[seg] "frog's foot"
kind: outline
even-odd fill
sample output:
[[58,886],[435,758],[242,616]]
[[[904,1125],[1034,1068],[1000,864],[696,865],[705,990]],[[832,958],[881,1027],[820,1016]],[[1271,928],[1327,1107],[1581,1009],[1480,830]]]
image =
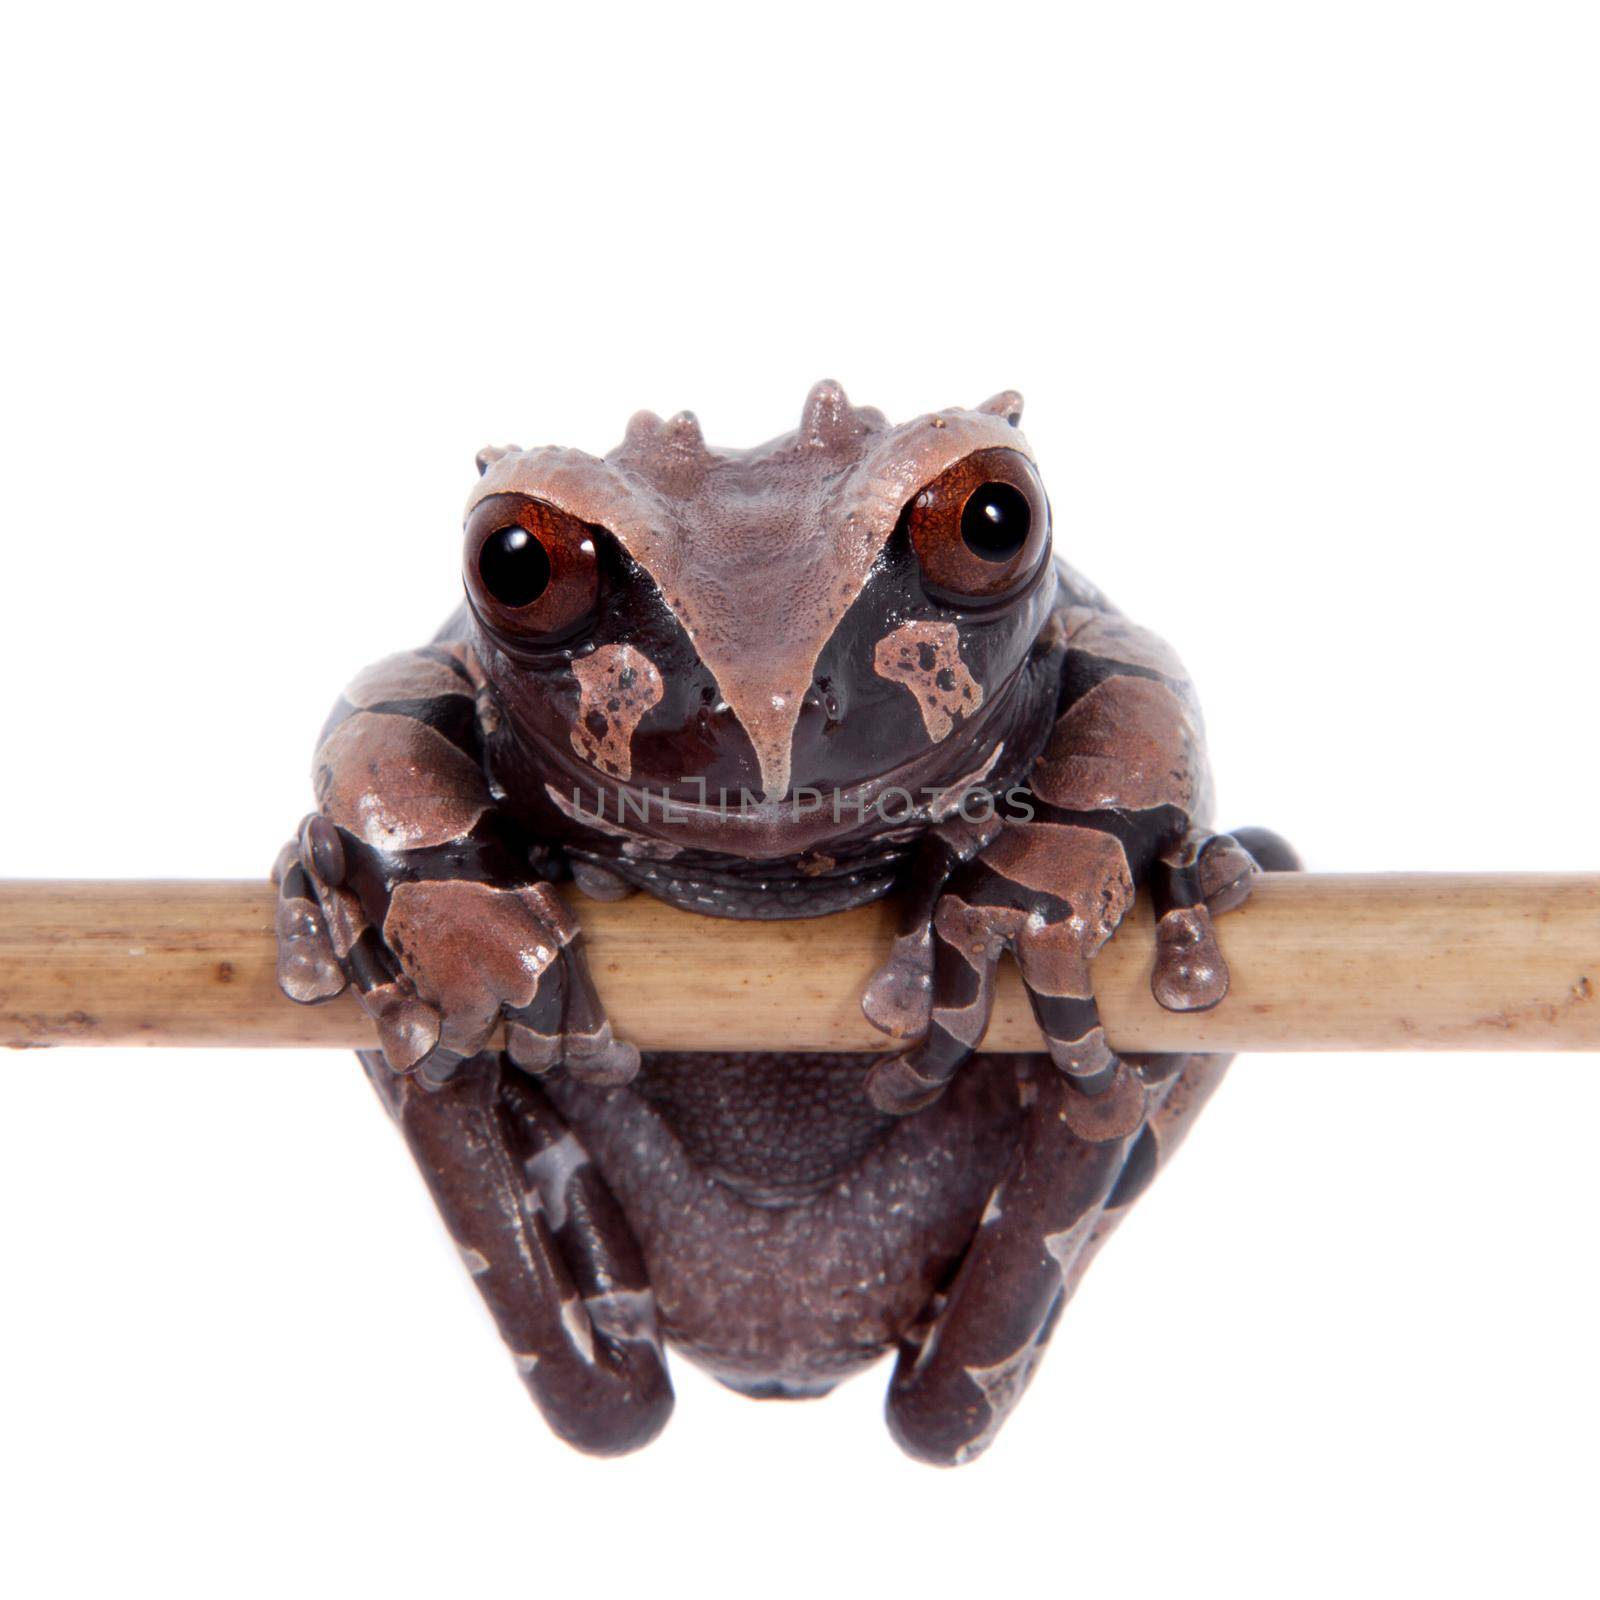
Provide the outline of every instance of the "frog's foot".
[[601,1084],[623,1083],[638,1070],[638,1051],[612,1037],[587,971],[577,920],[548,883],[503,886],[464,878],[406,879],[389,890],[380,928],[369,920],[344,835],[323,816],[313,815],[303,822],[294,862],[282,863],[279,919],[289,938],[280,942],[280,981],[292,998],[323,999],[330,984],[329,953],[377,1025],[379,1043],[390,1068],[438,1084],[486,1046],[504,1017],[512,1056],[533,1071],[564,1065],[578,1077]]
[[672,1410],[673,1396],[643,1257],[631,1228],[586,1151],[538,1088],[494,1052],[466,1061],[449,1081],[430,1090],[388,1069],[384,1059],[369,1051],[362,1058],[428,1182],[439,1211],[543,1415],[559,1437],[592,1454],[615,1455],[642,1447],[658,1434]]
[[1089,981],[1090,960],[1118,925],[1133,897],[1133,884],[1122,845],[1114,835],[1095,828],[1042,822],[1009,824],[975,859],[956,870],[940,895],[933,915],[929,1013],[925,1031],[908,1050],[873,1063],[866,1088],[879,1109],[901,1113],[916,1111],[936,1098],[980,1044],[991,1016],[996,968],[1003,953],[1014,954],[1053,1063],[1072,1083],[1063,1110],[1082,1137],[1093,1142],[1119,1139],[1138,1125],[1143,1116],[1144,1090],[1138,1074],[1109,1050]]
[[1299,860],[1285,841],[1263,829],[1246,829],[1229,836],[1191,832],[1156,862],[1151,885],[1158,920],[1156,960],[1151,979],[1152,994],[1163,1007],[1175,1011],[1206,1011],[1225,999],[1229,986],[1228,969],[1217,940],[1213,918],[1238,907],[1248,899],[1255,876],[1262,870],[1299,870]]

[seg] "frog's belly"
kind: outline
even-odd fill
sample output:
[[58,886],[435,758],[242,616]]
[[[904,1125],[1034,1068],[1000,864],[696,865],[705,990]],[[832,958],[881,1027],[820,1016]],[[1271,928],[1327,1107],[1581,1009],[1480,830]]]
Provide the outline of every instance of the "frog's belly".
[[1019,1120],[1015,1057],[979,1056],[938,1103],[907,1119],[885,1118],[867,1106],[861,1084],[869,1056],[649,1056],[635,1085],[611,1092],[552,1082],[548,1092],[596,1161],[627,1215],[645,1254],[665,1333],[676,1346],[734,1387],[755,1394],[816,1394],[882,1355],[948,1281],[1016,1144]]

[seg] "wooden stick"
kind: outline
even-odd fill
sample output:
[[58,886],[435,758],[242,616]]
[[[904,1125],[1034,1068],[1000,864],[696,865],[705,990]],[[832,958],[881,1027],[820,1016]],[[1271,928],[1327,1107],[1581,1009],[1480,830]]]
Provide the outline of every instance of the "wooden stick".
[[[1147,987],[1153,943],[1148,907],[1141,905],[1095,965],[1095,987],[1111,1042],[1122,1050],[1597,1050],[1600,1046],[1600,876],[1303,876],[1261,879],[1249,904],[1218,922],[1233,981],[1229,999],[1208,1015],[1175,1015],[1157,1007]],[[77,1045],[358,1047],[372,1044],[371,1026],[350,996],[317,1008],[292,1005],[274,987],[273,890],[258,882],[86,882],[0,881],[0,1043],[10,1046]],[[618,905],[579,901],[598,989],[620,1035],[650,1049],[883,1050],[887,1044],[860,1015],[859,991],[887,948],[894,914],[885,904],[812,921],[764,923],[713,919],[677,912],[641,896]],[[1035,1050],[1039,1038],[1017,980],[1007,963],[987,1044],[992,1049]]]

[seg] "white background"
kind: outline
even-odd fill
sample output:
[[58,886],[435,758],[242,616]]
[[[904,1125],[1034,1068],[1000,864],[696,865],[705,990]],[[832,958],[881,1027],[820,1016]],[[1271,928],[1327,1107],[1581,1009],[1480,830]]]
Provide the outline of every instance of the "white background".
[[[0,49],[4,251],[0,259],[0,641],[6,683],[3,875],[261,875],[307,801],[310,742],[335,691],[364,661],[424,638],[455,603],[459,510],[484,441],[612,446],[632,409],[695,407],[714,441],[746,445],[792,427],[807,385],[825,374],[897,417],[1020,387],[1069,555],[1187,657],[1210,714],[1224,821],[1274,824],[1319,868],[1600,869],[1595,840],[1600,31],[1586,6],[1350,4],[1319,6],[919,6],[382,8],[14,7]],[[1016,1585],[1079,1594],[1594,1594],[1599,1070],[1589,1057],[1258,1057],[1242,1063],[1191,1144],[1088,1279],[1034,1388],[988,1459],[944,1475],[902,1461],[880,1426],[882,1370],[811,1406],[755,1406],[678,1365],[679,1412],[657,1446],[616,1464],[577,1458],[542,1429],[354,1061],[333,1055],[80,1052],[9,1058],[0,1133],[0,1587],[10,1594],[590,1593],[1006,1595]]]

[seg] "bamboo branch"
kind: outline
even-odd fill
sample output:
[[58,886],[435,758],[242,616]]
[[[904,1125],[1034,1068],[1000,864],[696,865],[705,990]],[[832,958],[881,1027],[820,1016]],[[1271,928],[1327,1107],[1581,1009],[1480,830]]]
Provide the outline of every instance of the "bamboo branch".
[[[1600,876],[1301,876],[1263,878],[1249,904],[1218,922],[1233,986],[1222,1006],[1204,1016],[1165,1013],[1148,992],[1153,940],[1148,908],[1142,904],[1094,965],[1095,989],[1112,1043],[1122,1050],[1600,1050]],[[8,1046],[75,1045],[358,1047],[372,1044],[370,1024],[349,995],[319,1008],[295,1006],[274,987],[273,890],[258,882],[90,882],[0,881],[0,1042]],[[860,987],[886,952],[894,914],[885,904],[809,922],[727,921],[677,912],[641,896],[617,905],[580,901],[597,987],[620,1036],[652,1049],[881,1050],[887,1045],[859,1012]],[[1006,964],[987,1045],[996,1050],[1036,1049],[1039,1039],[1018,982]]]

